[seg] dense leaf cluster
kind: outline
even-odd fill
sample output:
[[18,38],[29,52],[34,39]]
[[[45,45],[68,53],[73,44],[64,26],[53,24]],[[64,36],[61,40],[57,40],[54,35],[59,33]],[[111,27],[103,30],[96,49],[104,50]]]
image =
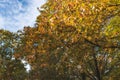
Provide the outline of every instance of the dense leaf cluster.
[[[43,5],[40,11],[40,15],[37,18],[35,27],[25,27],[23,31],[19,31],[16,33],[12,33],[7,31],[1,30],[0,33],[1,38],[0,39],[0,64],[2,65],[0,68],[0,78],[4,80],[12,79],[13,80],[50,80],[119,80],[120,70],[120,14],[120,1],[118,0],[63,0],[47,0],[46,4]],[[24,67],[25,64],[21,63],[21,59],[26,61],[31,65],[31,69],[27,74]],[[3,76],[7,75],[8,77],[7,79]]]

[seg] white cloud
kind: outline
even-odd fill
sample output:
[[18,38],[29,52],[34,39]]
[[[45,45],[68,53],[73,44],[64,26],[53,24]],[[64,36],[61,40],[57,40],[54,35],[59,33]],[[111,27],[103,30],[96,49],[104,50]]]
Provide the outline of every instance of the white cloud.
[[[24,26],[33,26],[35,22],[36,18],[39,14],[38,9],[37,11],[37,7],[39,7],[46,2],[44,1],[46,0],[28,0],[29,4],[26,6],[22,4],[22,3],[17,0],[14,2],[8,3],[15,6],[11,6],[11,10],[9,10],[7,11],[7,15],[3,16],[0,16],[0,24],[1,22],[3,23],[1,24],[0,25],[0,28],[6,28],[6,29],[14,32],[20,29],[23,29]],[[10,8],[10,5],[9,6]],[[23,7],[24,6],[26,7]]]

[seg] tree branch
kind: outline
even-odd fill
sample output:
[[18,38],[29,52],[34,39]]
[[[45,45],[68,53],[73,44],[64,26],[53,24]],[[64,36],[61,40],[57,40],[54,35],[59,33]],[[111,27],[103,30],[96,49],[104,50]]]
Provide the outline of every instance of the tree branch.
[[91,41],[86,38],[84,38],[84,40],[94,46],[96,46],[102,48],[119,48],[120,50],[120,46],[116,45],[104,46],[101,45]]

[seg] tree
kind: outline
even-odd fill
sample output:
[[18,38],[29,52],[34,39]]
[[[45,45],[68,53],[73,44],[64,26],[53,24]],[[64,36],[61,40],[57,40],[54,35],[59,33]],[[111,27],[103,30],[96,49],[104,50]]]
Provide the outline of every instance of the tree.
[[77,79],[84,80],[99,80],[114,79],[118,79],[117,75],[115,74],[116,70],[119,70],[120,65],[119,61],[120,57],[119,53],[120,45],[120,35],[119,31],[120,31],[119,27],[120,21],[120,11],[119,6],[120,8],[120,2],[116,0],[116,1],[111,0],[95,1],[72,0],[64,0],[66,1],[58,0],[48,0],[46,4],[42,6],[42,10],[39,12],[41,13],[37,18],[36,22],[36,26],[33,28],[27,27],[24,29],[22,41],[21,46],[20,46],[18,51],[20,55],[25,56],[25,58],[29,63],[32,67],[33,73],[35,70],[35,74],[33,74],[33,78],[35,75],[37,79],[48,80],[73,80]]
[[20,59],[15,59],[14,55],[15,49],[17,45],[18,40],[17,35],[17,34],[9,32],[9,31],[4,30],[0,30],[0,66],[1,64],[0,69],[0,79],[3,80],[10,80],[8,79],[12,80],[16,80],[16,79],[18,80],[25,79],[27,75],[26,70],[23,63],[22,63]]

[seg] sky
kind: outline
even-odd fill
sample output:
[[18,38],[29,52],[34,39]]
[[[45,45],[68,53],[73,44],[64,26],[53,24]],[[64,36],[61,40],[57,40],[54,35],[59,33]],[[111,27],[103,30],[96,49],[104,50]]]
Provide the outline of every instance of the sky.
[[33,26],[35,23],[36,17],[40,14],[38,10],[36,9],[38,8],[45,3],[46,0],[0,0],[0,29],[3,29],[8,30],[14,32],[19,31],[17,30],[22,30],[24,26]]

